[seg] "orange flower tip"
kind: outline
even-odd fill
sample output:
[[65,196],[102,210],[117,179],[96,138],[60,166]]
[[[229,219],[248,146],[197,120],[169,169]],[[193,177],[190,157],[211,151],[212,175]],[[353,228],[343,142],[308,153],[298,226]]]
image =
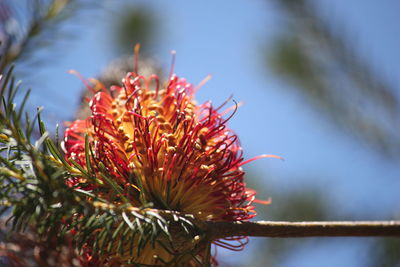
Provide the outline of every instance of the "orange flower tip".
[[139,55],[139,51],[141,46],[140,43],[136,43],[136,45],[134,47],[134,71],[137,75],[138,73],[138,67]]
[[176,52],[175,50],[171,50],[171,52],[170,52],[172,56],[171,63],[171,67],[169,77],[171,78],[173,76],[174,72],[175,64],[176,56]]
[[264,200],[254,199],[254,201],[252,202],[265,205],[268,205],[272,203],[272,199],[270,198],[266,199],[268,200]]
[[263,158],[274,158],[282,160],[283,160],[285,159],[281,157],[276,155],[268,154],[262,154],[264,155],[260,155],[247,160],[239,164],[239,166],[242,166],[255,160],[257,160]]
[[209,73],[198,85],[194,87],[194,93],[195,93],[209,81],[212,77],[211,73],[210,75]]
[[74,70],[75,69],[71,69],[67,71],[69,74],[78,75],[79,74],[78,71]]
[[139,54],[140,47],[141,47],[140,43],[136,43],[134,47],[134,54],[137,55]]
[[268,154],[263,154],[265,155],[261,155],[260,158],[274,158],[279,159],[284,161],[284,158],[276,155]]
[[94,84],[95,87],[94,88],[95,92],[97,92],[101,90],[107,90],[107,89],[104,85],[103,83],[102,83],[98,80],[94,78],[90,78],[89,81]]
[[84,77],[77,71],[73,69],[72,69],[68,71],[68,73],[74,75],[79,78],[82,82],[88,89],[94,93],[96,92],[94,88],[91,86],[90,85]]

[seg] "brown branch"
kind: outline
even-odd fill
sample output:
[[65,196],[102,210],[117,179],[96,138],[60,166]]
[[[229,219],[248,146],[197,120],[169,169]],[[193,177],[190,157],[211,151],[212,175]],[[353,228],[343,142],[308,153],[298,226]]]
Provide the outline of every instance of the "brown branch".
[[207,232],[210,239],[214,240],[227,237],[238,236],[274,237],[327,237],[344,236],[348,237],[385,236],[400,237],[400,221],[337,221],[315,222],[295,222],[273,221],[259,221],[255,222],[205,222]]
[[[135,207],[125,207],[121,210],[135,211],[140,213],[147,210],[159,214],[166,219],[172,221],[174,220],[174,215],[182,216],[193,223],[202,231],[207,235],[208,240],[214,240],[228,237],[241,236],[268,237],[279,237],[283,238],[298,237],[369,237],[375,236],[400,237],[400,220],[380,221],[310,221],[298,222],[276,221],[235,222],[211,221],[204,221],[196,219],[194,215],[181,213],[176,211],[153,209],[142,209]],[[118,210],[118,207],[112,204],[103,203],[98,201],[93,201],[93,207],[109,210]]]

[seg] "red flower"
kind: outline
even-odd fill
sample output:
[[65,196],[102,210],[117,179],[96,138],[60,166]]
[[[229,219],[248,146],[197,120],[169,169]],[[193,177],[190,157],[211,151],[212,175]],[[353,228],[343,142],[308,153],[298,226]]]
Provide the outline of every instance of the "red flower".
[[[198,106],[194,100],[195,87],[182,78],[172,75],[164,86],[161,86],[157,76],[144,77],[132,71],[123,80],[123,87],[113,86],[109,89],[104,88],[97,92],[89,103],[92,114],[88,119],[73,122],[65,132],[66,159],[73,159],[85,167],[85,141],[84,134],[88,134],[93,151],[91,159],[95,165],[102,162],[110,176],[127,190],[135,192],[128,197],[133,206],[141,207],[144,203],[139,194],[144,196],[146,202],[150,202],[158,209],[172,210],[187,214],[193,214],[197,219],[217,221],[246,221],[256,215],[252,204],[255,197],[255,191],[247,188],[243,180],[244,174],[241,166],[249,161],[243,161],[243,154],[238,138],[227,126],[227,122],[233,114],[227,118],[223,118],[220,107],[214,108],[209,101]],[[236,247],[221,241],[214,242],[225,247],[242,248],[243,243]],[[143,257],[139,261],[149,264],[154,262],[153,258],[147,259]],[[72,186],[81,182],[77,179],[68,181]],[[134,182],[129,178],[133,175],[138,181]],[[91,190],[93,186],[88,186],[86,190]]]

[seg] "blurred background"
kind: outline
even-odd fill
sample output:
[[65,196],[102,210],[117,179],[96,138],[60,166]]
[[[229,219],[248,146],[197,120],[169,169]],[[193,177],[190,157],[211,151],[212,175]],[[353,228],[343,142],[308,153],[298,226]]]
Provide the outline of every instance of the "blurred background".
[[[171,67],[171,50],[177,50],[175,73],[197,85],[210,73],[213,77],[197,94],[198,103],[210,99],[217,107],[231,95],[236,100],[245,102],[228,125],[239,135],[247,159],[265,153],[284,157],[285,161],[270,159],[257,160],[245,166],[248,186],[257,190],[259,199],[273,198],[270,206],[257,205],[257,220],[379,220],[400,219],[400,128],[400,62],[399,1],[394,0],[378,1],[346,0],[323,1],[287,0],[219,1],[97,1],[40,0],[14,2],[2,0],[0,4],[0,39],[6,56],[1,58],[1,70],[11,61],[16,60],[16,77],[23,80],[23,89],[33,88],[28,109],[45,106],[44,115],[49,129],[64,121],[72,120],[81,101],[82,81],[66,72],[73,68],[87,78],[98,76],[115,58],[132,56],[134,43],[140,42],[142,46],[140,56],[155,59],[167,75]],[[241,252],[218,249],[218,259],[221,266],[319,267],[326,266],[400,266],[400,240],[388,238],[317,238],[283,239],[251,238],[249,245]]]

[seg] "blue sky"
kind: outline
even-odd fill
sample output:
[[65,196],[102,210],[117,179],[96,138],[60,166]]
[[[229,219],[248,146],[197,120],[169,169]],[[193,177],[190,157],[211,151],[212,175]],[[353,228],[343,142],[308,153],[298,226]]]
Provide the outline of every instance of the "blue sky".
[[[245,103],[230,122],[230,126],[239,136],[247,158],[263,154],[276,154],[284,157],[285,161],[270,159],[259,160],[248,165],[259,173],[258,179],[275,188],[277,192],[307,185],[319,187],[330,201],[333,209],[358,214],[360,219],[385,219],[391,214],[399,214],[400,193],[399,164],[385,159],[352,138],[328,121],[311,107],[303,97],[286,88],[286,84],[264,67],[262,47],[286,28],[278,7],[267,1],[180,1],[131,1],[150,8],[161,22],[160,35],[153,46],[154,56],[168,71],[170,64],[170,50],[177,50],[175,72],[195,84],[211,73],[213,77],[199,92],[197,98],[199,102],[211,99],[217,106],[233,93],[234,99]],[[45,114],[51,124],[70,119],[76,108],[82,85],[77,78],[66,73],[70,69],[76,69],[86,77],[95,77],[114,56],[112,48],[112,19],[119,14],[123,1],[105,2],[103,11],[91,11],[91,16],[65,25],[65,31],[74,30],[72,40],[64,40],[56,48],[40,52],[53,60],[24,81],[33,87],[32,104],[45,106]],[[357,0],[319,1],[319,8],[336,23],[344,26],[362,55],[371,59],[373,66],[395,85],[400,84],[399,30],[395,26],[398,22],[399,2],[395,0],[378,2]],[[313,252],[298,253],[281,266],[338,266],[334,265],[322,265],[333,245],[338,252],[340,266],[360,266],[358,241],[341,246],[328,242]],[[233,254],[238,262],[242,259],[241,254]]]

